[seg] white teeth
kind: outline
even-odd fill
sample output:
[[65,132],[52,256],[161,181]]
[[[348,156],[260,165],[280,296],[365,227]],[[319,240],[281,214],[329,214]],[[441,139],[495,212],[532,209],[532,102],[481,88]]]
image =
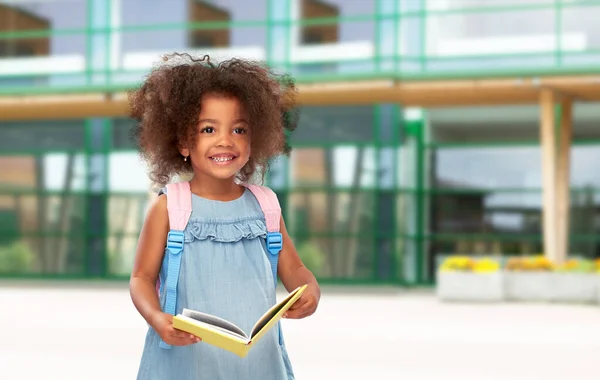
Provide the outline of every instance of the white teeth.
[[225,162],[230,161],[234,158],[231,156],[227,157],[212,157],[211,159],[216,162]]

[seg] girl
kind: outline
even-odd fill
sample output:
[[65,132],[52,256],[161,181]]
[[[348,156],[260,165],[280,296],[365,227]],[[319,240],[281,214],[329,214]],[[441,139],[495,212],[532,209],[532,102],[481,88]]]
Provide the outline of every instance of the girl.
[[[266,228],[264,215],[256,198],[244,185],[254,178],[263,176],[270,158],[290,150],[285,141],[285,129],[292,130],[296,127],[290,111],[294,108],[295,88],[290,78],[276,75],[265,66],[235,59],[213,65],[206,56],[198,60],[183,53],[165,57],[166,64],[154,69],[140,88],[130,95],[132,117],[138,121],[135,136],[142,158],[149,164],[151,181],[163,186],[179,175],[191,174],[192,213],[184,233],[184,250],[182,254],[176,301],[176,314],[187,308],[213,314],[232,322],[248,332],[258,318],[277,301],[265,245]],[[294,379],[286,349],[277,328],[271,329],[243,359],[229,352],[207,344],[171,326],[173,315],[163,312],[165,294],[157,295],[156,284],[163,261],[169,224],[167,209],[167,194],[160,194],[150,207],[139,238],[130,284],[132,301],[149,326],[138,374],[140,380],[254,379],[267,380]],[[314,275],[302,264],[281,218],[280,229],[284,244],[279,255],[278,274],[288,292],[306,283],[308,287],[300,299],[286,314],[285,318],[304,318],[314,313],[320,300],[320,290]],[[172,348],[158,347],[161,340]]]

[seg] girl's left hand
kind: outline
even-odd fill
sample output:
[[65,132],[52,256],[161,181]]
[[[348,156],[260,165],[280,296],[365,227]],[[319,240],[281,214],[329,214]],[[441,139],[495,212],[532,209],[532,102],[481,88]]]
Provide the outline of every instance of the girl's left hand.
[[284,312],[283,318],[290,319],[301,319],[307,317],[311,315],[316,311],[319,301],[319,296],[313,288],[309,286],[302,295],[290,308],[285,314]]

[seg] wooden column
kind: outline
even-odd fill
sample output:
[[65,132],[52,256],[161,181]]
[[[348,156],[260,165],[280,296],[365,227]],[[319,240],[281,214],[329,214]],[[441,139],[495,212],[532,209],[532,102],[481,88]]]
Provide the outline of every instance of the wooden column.
[[540,132],[542,164],[543,210],[543,243],[545,256],[554,262],[559,264],[564,262],[567,258],[568,244],[570,200],[569,194],[570,152],[572,129],[572,100],[563,98],[560,102],[561,107],[560,130],[557,137],[557,127],[555,115],[555,106],[559,100],[557,93],[549,89],[542,89],[540,95],[540,115],[541,119]]
[[557,205],[557,239],[557,261],[560,263],[566,261],[569,252],[570,198],[570,166],[571,160],[572,120],[572,100],[564,97],[561,101],[561,112],[557,159],[557,173],[556,177],[557,183],[556,187]]

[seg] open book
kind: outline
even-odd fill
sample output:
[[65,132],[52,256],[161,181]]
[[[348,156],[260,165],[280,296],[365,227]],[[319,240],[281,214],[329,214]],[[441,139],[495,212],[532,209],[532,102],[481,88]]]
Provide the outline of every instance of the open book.
[[308,285],[304,285],[294,290],[285,298],[266,311],[261,318],[257,321],[249,334],[241,330],[239,327],[228,321],[215,316],[197,311],[187,309],[183,309],[182,313],[173,317],[173,324],[174,328],[190,333],[201,338],[202,342],[216,346],[234,353],[241,357],[245,357],[254,343],[256,342],[280,320],[285,312],[297,301],[305,290]]

